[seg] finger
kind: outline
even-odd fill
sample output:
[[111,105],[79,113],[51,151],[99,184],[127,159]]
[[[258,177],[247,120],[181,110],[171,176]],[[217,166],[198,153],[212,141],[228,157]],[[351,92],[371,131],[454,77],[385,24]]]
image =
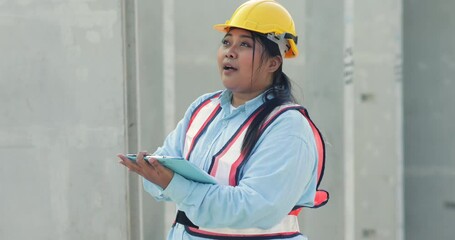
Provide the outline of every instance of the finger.
[[125,155],[121,154],[117,154],[117,158],[118,157],[123,161],[132,161],[128,159]]
[[130,170],[126,164],[122,161],[119,161],[119,163],[126,167]]
[[131,160],[129,159],[125,156],[121,154],[116,155],[122,160],[121,163],[122,164],[131,170],[137,172],[139,171],[139,169],[136,163],[135,163]]
[[154,171],[158,171],[160,169],[157,167],[161,166],[161,163],[155,158],[149,158],[148,160],[148,164],[156,170]]
[[140,151],[137,155],[137,159],[142,158],[143,158],[149,154],[145,151]]
[[128,165],[127,167],[127,163],[126,165],[122,159],[121,161],[119,161],[120,164],[126,167],[129,171],[133,171]]
[[139,152],[136,159],[138,165],[142,167],[146,167],[147,163],[146,162],[145,157],[147,154],[147,152]]
[[137,163],[141,168],[145,168],[149,166],[150,165],[147,159],[145,159],[148,154],[147,152],[143,151],[142,151],[138,153],[138,157],[136,158],[137,162]]
[[155,158],[149,158],[149,161],[150,165],[156,168],[157,167],[160,165],[161,165],[157,159]]
[[141,174],[136,170],[138,169],[134,169],[134,167],[127,166],[123,161],[120,161],[119,163],[126,167],[128,170],[128,171],[133,172],[139,175]]

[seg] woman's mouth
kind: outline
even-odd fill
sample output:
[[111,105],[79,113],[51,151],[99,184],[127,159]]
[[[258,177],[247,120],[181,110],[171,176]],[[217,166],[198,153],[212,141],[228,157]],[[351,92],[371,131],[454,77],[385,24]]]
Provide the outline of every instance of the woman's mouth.
[[224,65],[223,68],[223,72],[225,73],[229,73],[239,70],[231,65],[227,64],[228,65]]

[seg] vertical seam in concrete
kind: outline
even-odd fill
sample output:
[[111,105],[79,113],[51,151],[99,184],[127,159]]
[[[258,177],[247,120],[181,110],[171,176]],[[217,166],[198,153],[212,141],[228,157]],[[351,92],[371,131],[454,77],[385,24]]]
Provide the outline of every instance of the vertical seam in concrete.
[[345,240],[355,239],[355,171],[354,138],[354,128],[353,124],[354,120],[354,96],[353,98],[354,90],[354,86],[345,86],[344,107],[345,112],[344,123],[345,154],[345,166],[344,170],[345,178]]
[[[174,0],[164,0],[163,3],[163,54],[163,76],[164,74],[163,83],[163,91],[164,115],[164,131],[163,135],[166,136],[171,131],[172,131],[175,125],[175,110],[176,106],[175,99],[176,94],[175,81],[175,35]],[[166,234],[168,226],[172,223],[175,213],[172,203],[165,203],[164,208],[164,226],[166,226],[164,233]]]
[[[137,129],[136,127],[137,135],[137,144],[138,148],[142,151],[142,140],[141,127],[142,129],[141,120],[141,99],[142,95],[140,91],[141,76],[140,74],[139,53],[138,49],[140,45],[139,43],[140,39],[138,35],[139,33],[139,29],[138,8],[138,4],[137,0],[134,0],[134,34],[136,43],[135,48],[135,58],[136,66],[135,64],[136,79],[135,77],[136,85],[136,106],[137,106],[135,115],[136,113]],[[139,239],[142,240],[144,239],[144,231],[143,208],[143,204],[142,197],[143,199],[141,177],[138,176],[136,185],[137,189],[138,196],[139,234]]]
[[397,151],[398,162],[399,161],[397,172],[397,179],[396,183],[397,189],[396,188],[398,209],[397,214],[398,221],[397,240],[405,240],[405,236],[404,209],[404,138],[403,134],[404,126],[403,119],[404,121],[403,110],[403,77],[402,73],[403,63],[403,19],[402,21],[404,15],[403,10],[403,2],[398,0],[398,13],[397,20],[399,21],[397,33],[398,36],[397,43],[398,48],[396,53],[398,57],[397,60],[396,67],[399,66],[398,74],[396,84],[398,104],[397,105],[397,135],[398,142]]
[[[124,101],[123,99],[124,104],[123,108],[124,124],[124,136],[125,143],[124,150],[127,151],[129,150],[129,140],[128,133],[129,129],[128,127],[129,123],[128,112],[128,72],[127,53],[128,35],[126,31],[127,18],[126,7],[126,1],[124,0],[119,4],[121,4],[122,38],[123,41],[122,48],[123,71],[123,93]],[[130,200],[130,196],[129,192],[130,192],[128,172],[124,170],[125,176],[126,182],[125,180],[126,206],[125,204],[126,212],[126,231],[127,239],[130,240],[131,238],[131,215]]]
[[404,161],[403,146],[404,148],[403,139],[403,108],[402,103],[403,105],[402,92],[402,83],[397,81],[397,97],[398,101],[397,108],[397,137],[398,141],[397,145],[397,156],[399,161],[398,165],[396,186],[397,186],[396,192],[397,196],[397,210],[398,208],[397,215],[398,224],[397,235],[397,240],[405,240],[404,229],[404,169]]
[[164,80],[163,84],[164,92],[163,97],[164,107],[164,128],[165,134],[169,133],[174,128],[175,122],[175,54],[175,35],[174,12],[174,0],[165,0],[163,4],[163,32],[164,30],[163,39],[163,59],[164,63],[163,66]]
[[[351,73],[352,78],[349,82],[345,82],[344,93],[344,140],[345,144],[344,148],[345,168],[344,166],[345,181],[344,185],[345,189],[345,240],[355,239],[355,176],[354,129],[355,104],[354,87],[354,66],[352,66]],[[353,42],[354,0],[345,0],[344,10],[345,16],[345,51],[349,50],[350,57],[354,58],[353,47],[354,43]],[[348,59],[349,61],[353,61],[352,59]]]

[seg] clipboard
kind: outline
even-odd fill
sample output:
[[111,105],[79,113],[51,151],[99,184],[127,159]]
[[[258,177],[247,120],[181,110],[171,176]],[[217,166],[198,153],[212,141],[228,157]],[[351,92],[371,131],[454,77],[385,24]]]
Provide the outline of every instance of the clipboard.
[[[202,183],[217,184],[216,179],[189,161],[188,161],[181,157],[161,156],[153,155],[149,155],[144,158],[147,162],[151,158],[158,160],[162,165],[170,169],[184,177],[191,180]],[[136,154],[127,154],[126,157],[132,161],[136,162]]]

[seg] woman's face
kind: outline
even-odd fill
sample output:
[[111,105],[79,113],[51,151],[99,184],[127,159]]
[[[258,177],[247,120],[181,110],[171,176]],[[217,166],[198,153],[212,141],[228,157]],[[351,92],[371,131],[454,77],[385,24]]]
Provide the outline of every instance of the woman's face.
[[[228,32],[223,39],[218,51],[218,64],[222,82],[224,86],[235,94],[248,94],[257,95],[271,85],[272,81],[272,74],[267,71],[266,68],[261,68],[261,63],[266,64],[267,61],[262,61],[261,57],[264,50],[262,45],[256,41],[254,53],[253,51],[254,41],[249,31],[234,28]],[[254,63],[253,60],[253,53],[254,55]]]

